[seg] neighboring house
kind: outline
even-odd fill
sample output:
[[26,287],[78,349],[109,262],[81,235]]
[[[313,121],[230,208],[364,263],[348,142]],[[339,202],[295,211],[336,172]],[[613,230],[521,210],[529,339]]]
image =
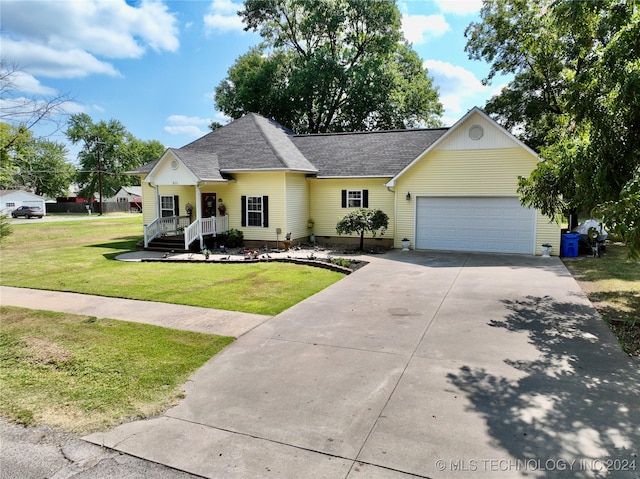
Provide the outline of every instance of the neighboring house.
[[23,190],[0,190],[0,215],[10,216],[10,212],[22,206],[39,206],[46,215],[45,198]]
[[[553,255],[560,251],[560,227],[538,211],[521,207],[517,193],[518,176],[528,176],[540,160],[538,155],[477,108],[473,108],[451,128],[420,129],[373,132],[296,135],[274,121],[251,113],[179,149],[168,149],[160,159],[145,165],[132,173],[141,177],[146,242],[178,225],[185,228],[185,245],[230,228],[241,230],[248,244],[274,243],[290,231],[293,240],[306,240],[312,233],[319,242],[334,243],[357,239],[336,235],[335,226],[340,218],[358,207],[381,209],[389,216],[389,227],[379,241],[399,249],[403,238],[410,238],[412,248],[422,249],[541,254],[541,244],[551,243]],[[215,206],[221,202],[227,207],[222,216]],[[187,218],[187,203],[193,206],[191,218]],[[311,218],[314,228],[307,228]]]
[[123,186],[118,190],[114,196],[104,201],[108,202],[127,203],[131,209],[142,211],[142,186]]

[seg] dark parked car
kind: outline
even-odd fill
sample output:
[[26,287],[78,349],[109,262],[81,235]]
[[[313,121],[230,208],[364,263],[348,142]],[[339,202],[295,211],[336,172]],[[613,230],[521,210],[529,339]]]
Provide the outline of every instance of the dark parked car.
[[11,217],[16,218],[22,216],[26,217],[28,219],[32,217],[37,218],[42,218],[44,215],[42,208],[33,206],[22,206],[11,212]]

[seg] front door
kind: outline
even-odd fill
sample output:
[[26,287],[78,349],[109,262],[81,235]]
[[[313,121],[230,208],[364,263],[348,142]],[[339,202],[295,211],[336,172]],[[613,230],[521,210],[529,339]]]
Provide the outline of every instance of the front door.
[[211,217],[216,216],[216,193],[202,193],[202,217]]

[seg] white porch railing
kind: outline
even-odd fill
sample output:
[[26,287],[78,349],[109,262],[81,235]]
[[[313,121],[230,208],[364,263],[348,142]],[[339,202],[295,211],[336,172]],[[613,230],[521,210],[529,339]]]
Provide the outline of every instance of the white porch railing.
[[170,233],[175,235],[179,234],[181,230],[186,228],[189,224],[189,218],[186,216],[171,216],[169,217],[164,217],[158,218],[148,225],[144,226],[144,244],[146,248],[153,239],[166,235]]
[[209,217],[196,220],[184,229],[185,249],[189,249],[189,246],[197,239],[202,240],[202,237],[206,235],[216,235],[220,233],[228,231],[228,217],[226,214],[225,216]]
[[180,234],[184,231],[184,239],[185,249],[189,249],[189,247],[194,241],[198,239],[202,240],[203,236],[208,235],[216,235],[229,230],[229,226],[228,215],[223,216],[203,218],[199,220],[196,219],[193,223],[189,224],[189,218],[185,216],[176,217],[178,216],[158,218],[148,225],[144,226],[144,244],[146,248],[153,239],[169,234],[176,235]]

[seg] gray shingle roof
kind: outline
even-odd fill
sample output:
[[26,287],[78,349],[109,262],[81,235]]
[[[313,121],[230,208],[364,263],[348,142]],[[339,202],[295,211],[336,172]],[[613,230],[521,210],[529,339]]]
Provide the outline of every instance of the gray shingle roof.
[[[238,171],[279,170],[298,171],[317,174],[318,177],[365,177],[370,176],[393,177],[414,160],[446,132],[448,128],[305,135],[296,135],[276,122],[254,113],[250,113],[181,148],[169,150],[177,157],[199,178],[207,180],[222,180],[226,174]],[[139,168],[133,173],[148,173],[154,168],[158,159]]]
[[312,135],[297,135],[293,137],[293,142],[307,159],[318,168],[318,177],[351,177],[374,176],[391,177],[397,174],[414,160],[445,133],[449,128],[438,128],[436,129],[422,129]]
[[291,141],[292,133],[274,121],[253,113],[250,113],[229,124],[210,133],[178,150],[180,159],[190,167],[194,165],[194,173],[203,178],[210,178],[215,169],[231,172],[241,170],[272,170],[277,169],[315,172],[316,168],[301,154]]

